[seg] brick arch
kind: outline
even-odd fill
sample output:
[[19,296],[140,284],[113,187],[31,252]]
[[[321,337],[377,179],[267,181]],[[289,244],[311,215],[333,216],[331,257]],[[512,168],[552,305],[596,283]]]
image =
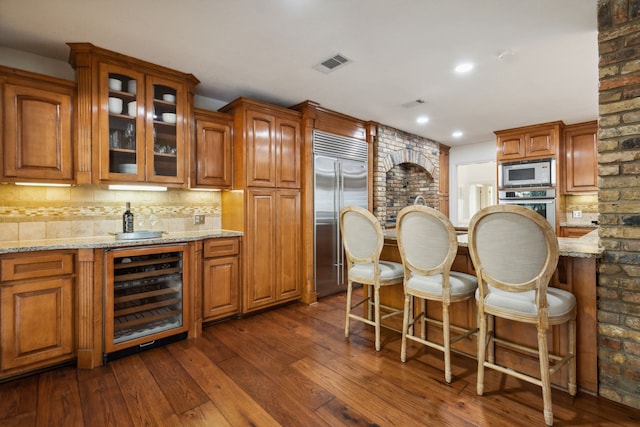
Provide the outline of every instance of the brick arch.
[[401,164],[406,163],[414,164],[424,169],[429,174],[432,179],[434,178],[434,174],[437,169],[437,165],[434,165],[432,161],[425,155],[416,151],[406,149],[395,151],[386,155],[382,161],[385,173],[392,169],[394,167]]

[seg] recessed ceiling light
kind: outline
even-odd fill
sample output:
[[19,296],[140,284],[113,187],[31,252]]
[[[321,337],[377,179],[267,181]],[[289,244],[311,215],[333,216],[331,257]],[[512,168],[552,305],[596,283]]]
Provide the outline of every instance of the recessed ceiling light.
[[460,73],[465,73],[471,71],[474,67],[475,66],[471,63],[462,63],[455,67],[455,72]]
[[508,49],[499,53],[498,56],[499,60],[506,60],[512,58],[516,54],[514,50]]
[[419,124],[426,124],[429,120],[430,119],[426,116],[421,116],[417,118],[416,121]]
[[452,133],[452,137],[457,138],[459,138],[463,136],[463,132],[461,131],[455,131]]

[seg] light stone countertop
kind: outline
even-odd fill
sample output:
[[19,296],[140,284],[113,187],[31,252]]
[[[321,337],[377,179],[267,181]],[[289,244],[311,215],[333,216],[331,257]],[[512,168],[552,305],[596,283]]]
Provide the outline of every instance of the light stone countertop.
[[219,230],[173,232],[163,233],[162,237],[149,239],[125,240],[116,240],[116,235],[77,238],[32,240],[0,242],[0,254],[46,250],[67,249],[96,248],[112,248],[184,242],[202,240],[212,238],[230,237],[243,236],[242,232],[236,231],[219,229]]
[[[600,258],[605,250],[599,244],[598,229],[596,229],[578,238],[572,238],[558,237],[560,256],[579,258]],[[458,234],[458,243],[459,247],[468,247],[468,236],[465,232],[464,234]],[[385,238],[391,240],[396,240],[396,229],[388,229],[384,231]]]

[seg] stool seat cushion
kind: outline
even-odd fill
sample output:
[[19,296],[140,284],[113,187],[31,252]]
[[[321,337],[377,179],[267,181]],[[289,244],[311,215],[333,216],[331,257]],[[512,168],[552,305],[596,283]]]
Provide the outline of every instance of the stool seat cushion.
[[[403,265],[395,262],[379,260],[380,281],[385,281],[402,278],[404,274]],[[365,264],[355,264],[349,269],[348,273],[350,280],[357,282],[361,280],[368,282],[372,282],[374,278],[374,263],[367,263]]]
[[[484,303],[487,308],[493,308],[516,314],[524,315],[537,316],[537,310],[535,302],[535,290],[517,293],[518,292],[507,292],[492,287],[486,298]],[[571,293],[557,288],[549,287],[547,290],[547,295],[548,315],[550,319],[567,315],[575,307],[576,303],[575,296]],[[476,291],[476,300],[480,294]]]
[[[443,292],[442,281],[442,274],[428,276],[412,273],[410,278],[406,282],[406,288],[409,290],[414,290],[419,292],[441,297]],[[469,274],[459,272],[451,271],[449,278],[452,296],[459,296],[473,293],[477,288],[477,278]]]

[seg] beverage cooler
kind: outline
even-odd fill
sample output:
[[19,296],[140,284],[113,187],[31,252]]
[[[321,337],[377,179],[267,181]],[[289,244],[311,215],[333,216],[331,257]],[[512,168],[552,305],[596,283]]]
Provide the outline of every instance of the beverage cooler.
[[187,267],[186,244],[184,245],[164,245],[106,250],[105,255],[105,315],[104,362],[146,348],[185,338],[188,330],[187,307]]

